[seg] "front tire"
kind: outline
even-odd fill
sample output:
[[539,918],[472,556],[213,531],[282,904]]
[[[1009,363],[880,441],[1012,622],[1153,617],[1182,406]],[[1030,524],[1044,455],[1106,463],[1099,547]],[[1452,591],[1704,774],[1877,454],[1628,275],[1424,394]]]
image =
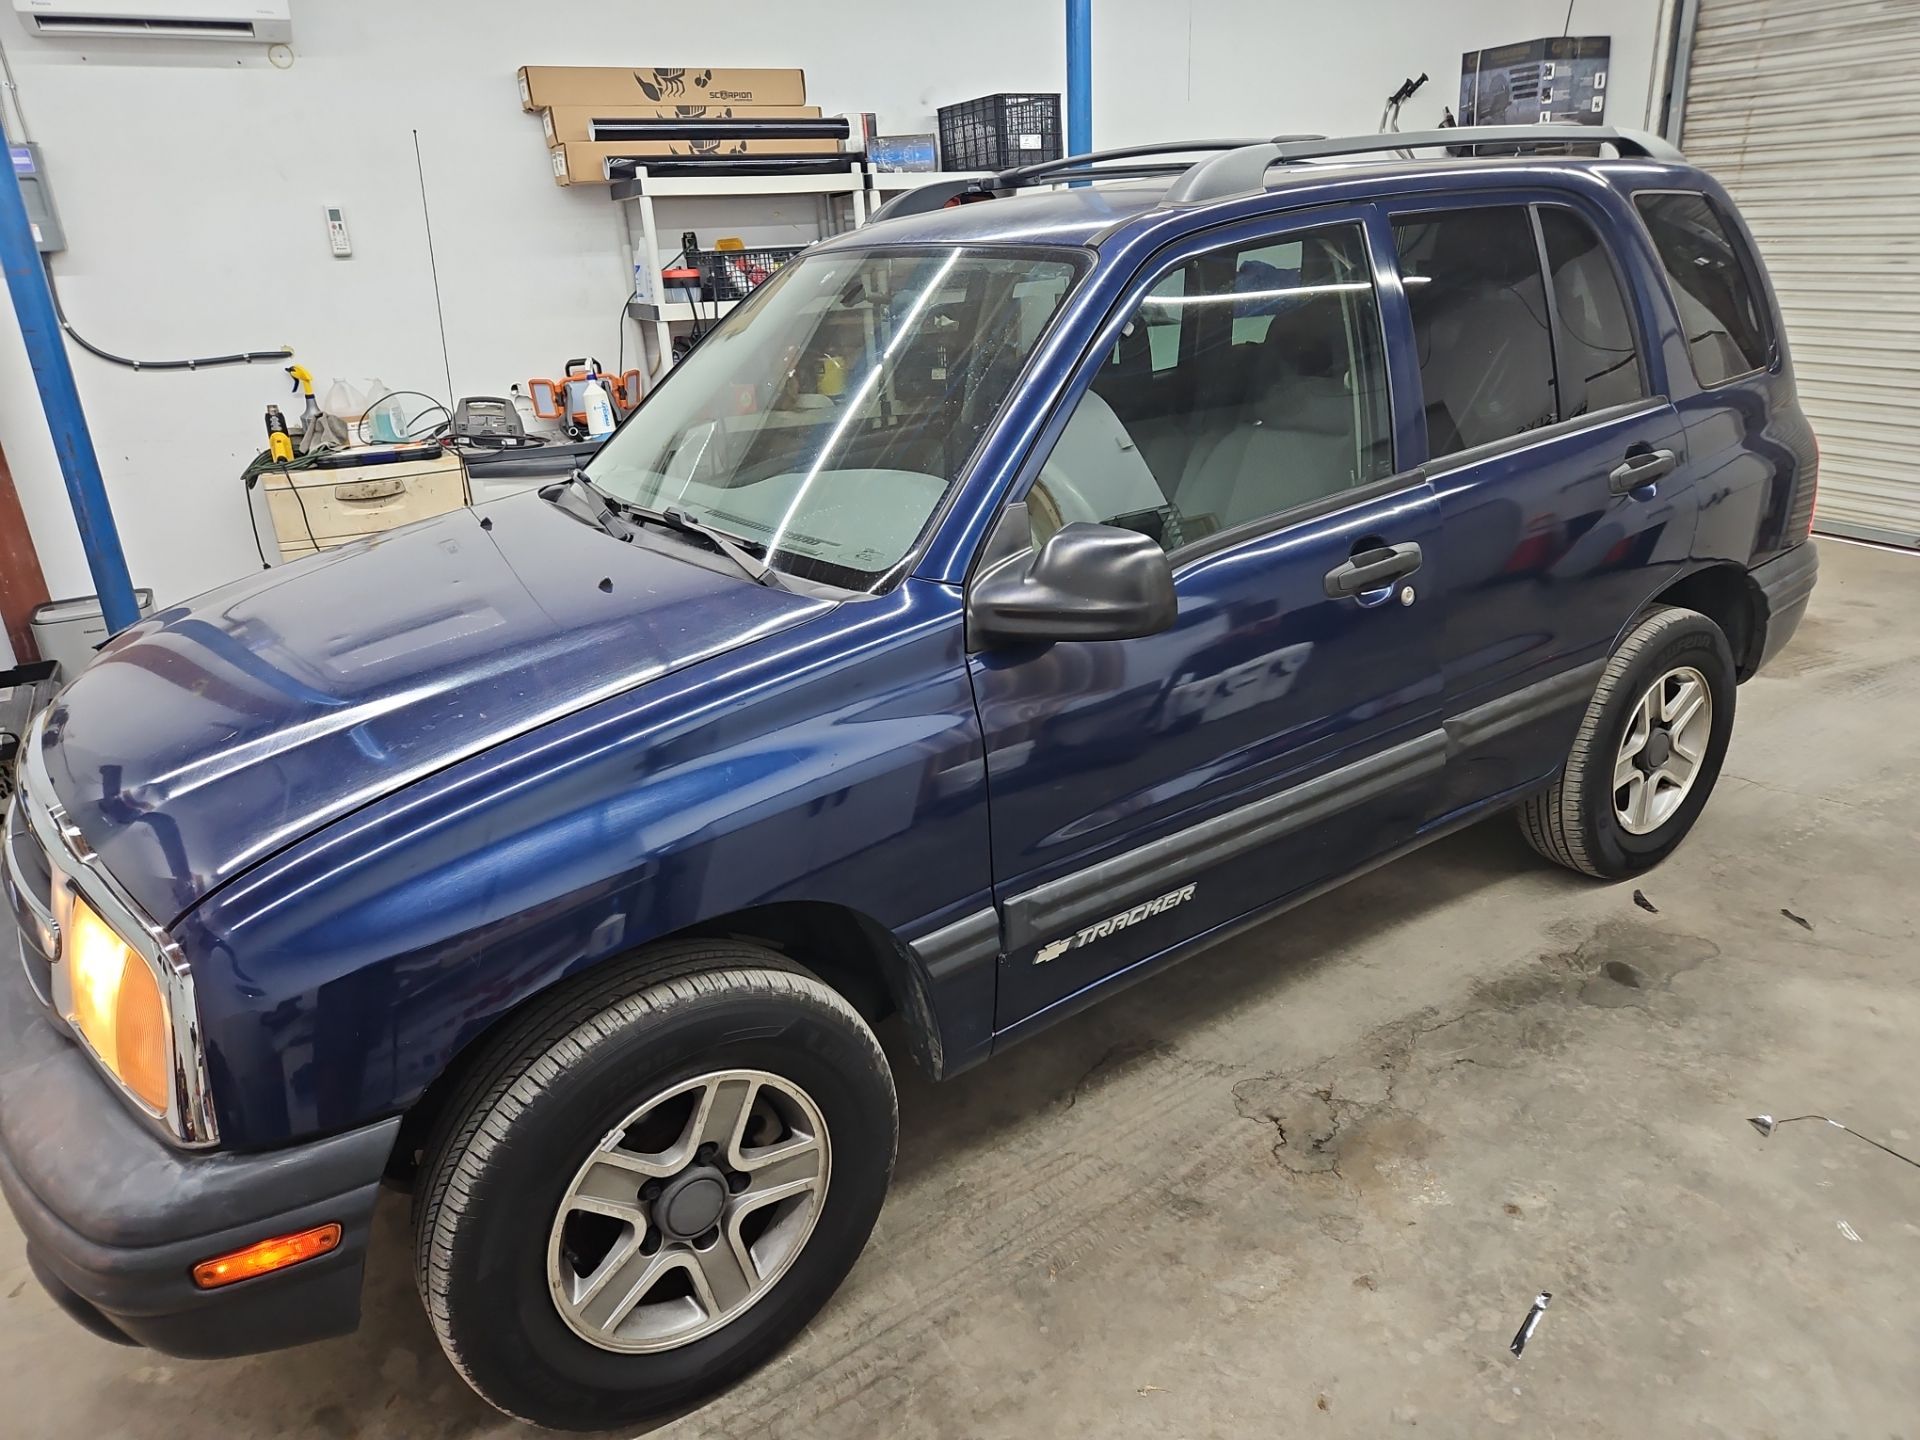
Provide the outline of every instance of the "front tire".
[[1560,775],[1548,787],[1525,800],[1516,812],[1524,835],[1539,853],[1566,867],[1597,878],[1622,879],[1647,871],[1671,853],[1691,829],[1717,782],[1732,731],[1737,677],[1727,637],[1710,619],[1692,610],[1663,606],[1645,616],[1606,665]]
[[750,1372],[792,1338],[831,1296],[862,1249],[885,1197],[898,1124],[891,1072],[872,1032],[839,994],[776,955],[745,944],[694,942],[657,950],[529,1012],[490,1045],[429,1139],[415,1213],[416,1276],[432,1324],[449,1359],[482,1397],[512,1416],[555,1429],[612,1429],[688,1405]]

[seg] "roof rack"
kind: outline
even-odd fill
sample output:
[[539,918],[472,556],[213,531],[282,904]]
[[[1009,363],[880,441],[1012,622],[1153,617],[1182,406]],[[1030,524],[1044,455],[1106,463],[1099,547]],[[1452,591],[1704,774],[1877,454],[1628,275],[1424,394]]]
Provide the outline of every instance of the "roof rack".
[[[1030,186],[1081,180],[1177,176],[1163,203],[1194,204],[1260,191],[1272,166],[1300,161],[1439,147],[1514,147],[1611,144],[1622,157],[1677,161],[1684,158],[1676,147],[1658,136],[1635,130],[1572,123],[1465,127],[1332,138],[1318,135],[1280,135],[1268,140],[1224,139],[1158,143],[1075,155],[973,178],[939,182],[904,191],[874,213],[873,221],[930,212],[971,197],[986,197]],[[1154,159],[1202,151],[1217,152],[1194,164]]]
[[[931,212],[970,196],[983,197],[1030,186],[1056,184],[1074,180],[1141,178],[1184,175],[1193,167],[1190,163],[1154,160],[1158,157],[1209,151],[1232,153],[1270,142],[1241,138],[1156,143],[1087,153],[1005,170],[991,175],[939,182],[904,191],[874,213],[873,220]],[[1288,136],[1286,140],[1316,140],[1319,136]],[[1149,163],[1116,163],[1142,160]]]
[[1261,189],[1271,166],[1290,162],[1437,147],[1455,148],[1484,146],[1519,147],[1611,144],[1621,156],[1675,162],[1684,158],[1679,150],[1661,137],[1636,130],[1572,124],[1453,127],[1421,132],[1388,133],[1337,138],[1281,136],[1273,140],[1216,155],[1189,168],[1167,192],[1165,203],[1195,203],[1220,199]]

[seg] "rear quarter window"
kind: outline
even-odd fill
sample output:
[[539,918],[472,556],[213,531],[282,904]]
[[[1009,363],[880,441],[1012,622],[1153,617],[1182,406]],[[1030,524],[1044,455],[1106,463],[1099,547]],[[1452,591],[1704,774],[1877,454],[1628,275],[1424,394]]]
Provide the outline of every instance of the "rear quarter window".
[[1754,266],[1716,208],[1703,194],[1691,193],[1642,192],[1634,199],[1667,274],[1696,377],[1703,386],[1712,386],[1768,365],[1771,353],[1770,326],[1754,280]]

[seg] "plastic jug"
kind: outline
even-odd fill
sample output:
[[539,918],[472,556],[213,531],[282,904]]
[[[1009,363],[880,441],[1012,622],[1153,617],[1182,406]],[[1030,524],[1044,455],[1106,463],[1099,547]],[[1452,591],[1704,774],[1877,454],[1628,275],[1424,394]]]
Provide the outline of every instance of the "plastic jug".
[[321,407],[323,413],[349,422],[358,421],[365,412],[367,401],[354,386],[342,379],[336,379],[328,389]]
[[406,425],[405,405],[402,398],[396,395],[381,399],[369,413],[367,427],[370,439],[377,443],[395,443],[405,439]]

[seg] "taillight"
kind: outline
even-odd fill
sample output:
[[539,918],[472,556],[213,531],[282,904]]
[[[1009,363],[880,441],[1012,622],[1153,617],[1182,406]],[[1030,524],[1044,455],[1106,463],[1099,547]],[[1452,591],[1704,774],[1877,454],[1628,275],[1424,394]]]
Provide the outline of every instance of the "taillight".
[[1794,487],[1788,499],[1788,509],[1780,528],[1780,542],[1783,546],[1798,545],[1812,534],[1817,496],[1820,459],[1819,443],[1810,426],[1796,416],[1800,423],[1789,429],[1783,427],[1782,437],[1794,458]]
[[1809,500],[1807,508],[1807,526],[1803,539],[1812,534],[1818,499],[1820,455],[1818,438],[1816,433],[1813,437],[1813,462],[1808,479],[1809,493]]

